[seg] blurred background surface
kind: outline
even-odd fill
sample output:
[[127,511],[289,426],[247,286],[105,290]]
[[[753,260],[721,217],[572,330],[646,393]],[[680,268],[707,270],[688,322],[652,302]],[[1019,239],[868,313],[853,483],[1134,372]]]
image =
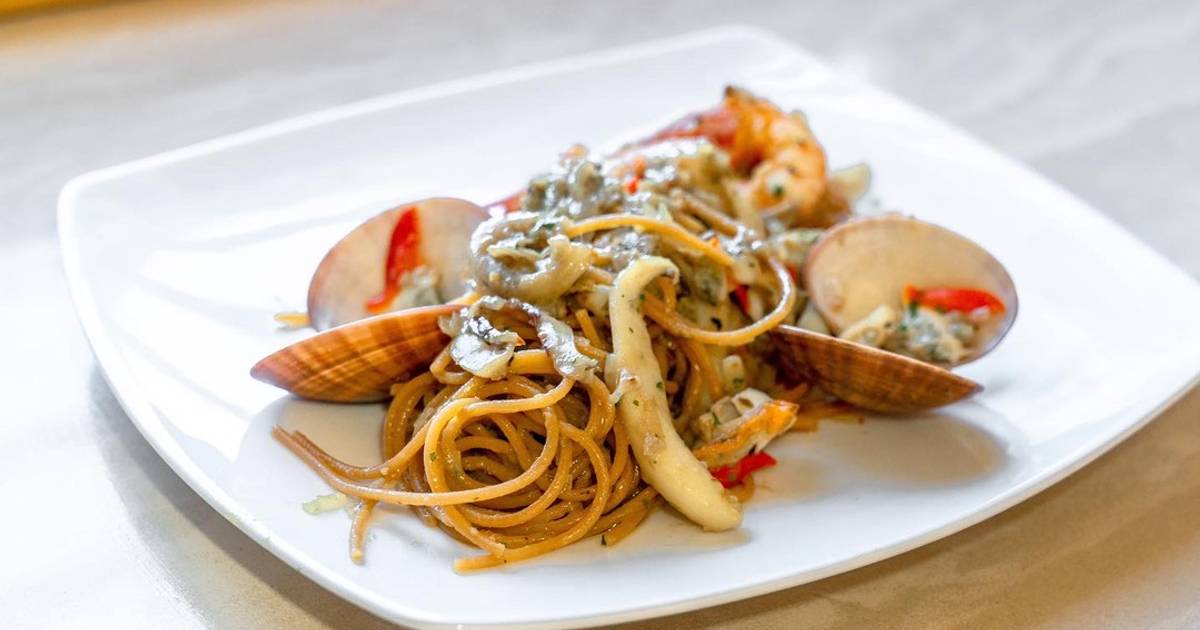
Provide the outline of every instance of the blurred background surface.
[[[54,214],[57,191],[73,175],[297,114],[446,79],[733,22],[759,25],[955,123],[1081,196],[1196,277],[1200,265],[1200,5],[1193,0],[1122,1],[1034,0],[1001,3],[943,0],[770,2],[368,1],[351,3],[315,0],[82,2],[41,6],[37,0],[1,1],[0,46],[0,323],[0,381],[9,392],[0,426],[0,493],[12,508],[1,521],[0,551],[9,561],[0,574],[0,611],[12,627],[387,627],[384,623],[321,589],[258,547],[190,491],[141,439],[105,386],[74,317],[60,268]],[[898,628],[1117,627],[1200,628],[1200,393],[1193,391],[1132,439],[1054,488],[990,521],[913,552],[836,578],[729,605],[649,623],[641,627],[887,627]],[[1131,321],[1130,335],[1154,323]]]

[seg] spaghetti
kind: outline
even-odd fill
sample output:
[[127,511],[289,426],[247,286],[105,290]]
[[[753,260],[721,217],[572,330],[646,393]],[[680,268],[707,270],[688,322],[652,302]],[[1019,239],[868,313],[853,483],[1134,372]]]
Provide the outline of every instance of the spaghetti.
[[[449,533],[490,553],[486,556],[458,561],[457,570],[479,569],[547,553],[589,535],[613,531],[614,541],[624,537],[652,510],[655,494],[642,483],[621,424],[617,423],[610,390],[595,376],[581,382],[562,377],[552,386],[535,382],[527,374],[545,377],[546,353],[527,349],[504,380],[488,381],[444,369],[422,375],[398,385],[383,426],[384,464],[360,468],[335,459],[300,434],[275,428],[275,436],[310,466],[334,489],[364,500],[355,517],[351,543],[353,557],[361,558],[367,519],[377,503],[426,507],[428,516]],[[589,403],[584,424],[577,427],[568,420],[567,395],[582,395]]]
[[[581,149],[568,151],[558,169],[533,181],[504,207],[513,212],[482,223],[471,237],[473,290],[455,301],[465,307],[440,323],[451,340],[425,371],[393,385],[380,436],[382,463],[362,467],[339,460],[301,434],[276,427],[273,435],[336,490],[359,500],[349,536],[352,558],[362,561],[370,519],[380,504],[408,506],[425,522],[484,552],[455,561],[460,572],[489,568],[546,554],[593,535],[612,545],[628,537],[664,500],[707,530],[735,527],[756,486],[750,476],[718,483],[708,472],[753,454],[806,414],[805,401],[821,404],[807,386],[780,380],[760,339],[769,329],[796,319],[804,301],[787,267],[796,265],[775,242],[796,226],[827,226],[836,216],[819,214],[840,207],[826,181],[824,157],[800,116],[786,114],[740,90],[729,90],[723,107],[751,137],[682,122],[647,142],[635,144],[606,159],[594,159]],[[759,212],[784,200],[796,207],[792,224],[764,223]],[[781,189],[786,186],[820,194],[807,205]],[[777,131],[768,137],[753,130],[769,128]]]

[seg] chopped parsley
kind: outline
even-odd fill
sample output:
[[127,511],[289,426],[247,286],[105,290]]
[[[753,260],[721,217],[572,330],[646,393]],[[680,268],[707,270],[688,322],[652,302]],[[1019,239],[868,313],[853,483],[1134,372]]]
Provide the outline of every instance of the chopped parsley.
[[532,229],[533,232],[542,232],[555,231],[559,229],[563,219],[548,214],[544,214],[538,219]]
[[773,184],[770,188],[770,192],[773,197],[777,199],[782,198],[784,191],[784,187],[780,184]]

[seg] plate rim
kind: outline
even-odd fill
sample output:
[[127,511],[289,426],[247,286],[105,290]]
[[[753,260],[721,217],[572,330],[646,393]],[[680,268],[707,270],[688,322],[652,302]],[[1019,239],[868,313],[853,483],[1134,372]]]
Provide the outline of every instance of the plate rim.
[[[755,26],[733,24],[507,68],[398,91],[293,116],[78,175],[64,184],[57,201],[58,238],[63,268],[76,313],[105,382],[134,426],[176,475],[223,517],[277,558],[341,598],[384,619],[425,628],[464,627],[457,623],[433,618],[399,600],[378,597],[354,581],[342,578],[284,539],[277,538],[196,464],[168,434],[163,419],[134,379],[101,321],[98,304],[86,279],[78,243],[79,200],[90,187],[131,174],[299,130],[433,98],[454,95],[496,85],[729,40],[746,39],[795,55],[857,89],[897,107],[1016,170],[1072,202],[1073,209],[1092,220],[1099,220],[1195,287],[1200,283],[1116,221],[1036,171],[945,120],[860,79],[837,72],[817,56],[769,31]],[[1097,444],[1078,447],[1085,452],[1066,456],[1067,464],[1035,475],[1008,490],[982,508],[921,534],[812,571],[804,571],[716,593],[610,612],[535,621],[510,621],[471,626],[489,628],[554,628],[592,626],[646,619],[696,610],[771,593],[847,572],[912,550],[971,527],[1029,499],[1084,467],[1145,426],[1195,387],[1200,380],[1200,369],[1125,428]]]

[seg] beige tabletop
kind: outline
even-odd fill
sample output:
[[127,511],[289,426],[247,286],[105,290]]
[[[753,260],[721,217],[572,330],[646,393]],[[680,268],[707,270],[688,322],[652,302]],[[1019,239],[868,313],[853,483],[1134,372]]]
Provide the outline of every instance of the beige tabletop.
[[[97,2],[0,20],[0,401],[0,627],[385,627],[389,625],[318,587],[245,537],[177,478],[140,436],[109,392],[75,320],[60,267],[54,213],[57,190],[76,174],[291,115],[444,79],[734,21],[763,26],[956,123],[1074,191],[1196,276],[1200,271],[1200,4],[1192,0],[1036,0],[1009,2],[827,0],[810,2],[561,2],[339,2]],[[1192,391],[1138,434],[1057,486],[990,520],[924,548],[844,575],[754,599],[641,624],[634,627],[792,628],[803,627],[969,628],[1054,627],[1200,628],[1200,391]],[[1152,322],[1131,322],[1131,334],[1153,334]]]

